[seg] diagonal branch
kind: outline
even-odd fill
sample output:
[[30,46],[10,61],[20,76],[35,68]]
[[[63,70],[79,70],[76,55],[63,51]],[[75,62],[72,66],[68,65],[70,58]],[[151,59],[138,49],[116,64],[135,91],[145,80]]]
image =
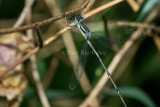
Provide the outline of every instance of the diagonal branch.
[[128,26],[132,27],[136,27],[140,28],[153,30],[157,32],[160,32],[160,27],[153,24],[151,24],[144,22],[141,23],[137,22],[133,22],[121,21],[117,21],[115,22],[109,22],[109,25],[114,26],[126,26],[126,27]]
[[35,0],[29,0],[29,1],[25,6],[22,11],[18,19],[14,25],[13,27],[15,28],[23,24],[24,21],[27,15],[33,4]]
[[[66,12],[65,13],[51,18],[41,21],[38,22],[40,28],[42,26],[43,26],[48,24],[59,20],[65,17],[66,16],[71,15],[69,14],[73,14],[82,10],[86,7],[89,1],[90,0],[87,0],[81,7],[76,9],[70,10]],[[12,28],[0,29],[0,34],[7,33],[17,32],[22,31],[29,29],[32,29],[36,27],[36,25],[37,21],[36,23],[26,25],[14,28]]]
[[[51,107],[48,99],[46,95],[45,96],[45,91],[41,81],[40,78],[40,77],[37,66],[36,59],[36,55],[32,55],[30,58],[31,64],[31,73],[34,83],[35,86],[39,96],[40,101],[43,107]],[[26,23],[31,23],[32,12],[31,11],[31,7],[29,8],[28,9],[25,15],[23,15],[27,17],[23,17],[26,19]],[[27,38],[28,40],[33,39],[33,30],[27,30]],[[30,2],[34,1],[32,0],[26,0],[26,5],[30,4]],[[31,45],[34,47],[34,44]],[[22,21],[21,23],[23,23]],[[24,19],[23,20],[24,22]]]

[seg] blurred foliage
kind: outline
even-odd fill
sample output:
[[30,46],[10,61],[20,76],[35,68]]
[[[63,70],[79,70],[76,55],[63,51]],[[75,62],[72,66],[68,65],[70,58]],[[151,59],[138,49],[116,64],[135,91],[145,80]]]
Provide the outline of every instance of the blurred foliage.
[[[124,87],[121,90],[124,97],[129,107],[156,107],[160,106],[160,87],[159,82],[160,72],[160,56],[159,51],[155,45],[153,39],[150,34],[142,43],[134,57],[128,65],[121,76],[120,76],[116,82],[119,87]],[[57,54],[63,55],[69,63],[68,56],[62,53],[66,51],[65,47],[61,48],[59,53],[58,52],[53,52],[51,47],[55,45],[54,41],[53,43],[43,49],[38,54],[42,55],[37,57],[37,62],[38,68],[42,81],[44,81],[51,65],[53,58],[57,58],[59,62],[55,69],[55,73],[49,86],[46,90],[46,94],[50,101],[53,107],[69,107],[76,106],[82,102],[86,97],[87,95],[83,93],[83,92],[79,84],[74,91],[70,90],[68,84],[73,71],[72,67],[68,65],[64,61],[60,59]],[[104,30],[102,20],[102,15],[107,16],[109,20],[116,21],[116,20],[135,21],[144,21],[147,15],[152,11],[159,0],[144,0],[143,4],[141,5],[140,10],[136,13],[133,12],[131,8],[127,2],[123,2],[112,7],[84,21],[89,27],[92,32],[96,32],[98,31],[103,32]],[[1,20],[5,21],[5,19],[17,19],[24,5],[24,1],[20,0],[0,0],[0,22]],[[104,71],[95,55],[89,55],[86,67],[87,74],[93,89],[101,77]],[[27,76],[29,80],[29,87],[25,92],[23,101],[20,107],[41,107],[40,101],[34,85],[30,80],[29,76]],[[40,1],[36,1],[33,7],[33,17],[34,21],[38,16],[38,20],[51,17],[45,4],[43,0],[38,0]],[[118,107],[122,106],[119,97],[113,95],[112,87],[107,93],[103,94],[104,98],[101,105],[107,106]],[[78,51],[80,52],[84,42],[79,31],[73,30],[72,34]],[[106,66],[108,66],[115,54],[113,50],[108,49],[106,55],[101,55]],[[65,12],[71,3],[72,4],[71,0],[57,0],[58,6]],[[107,2],[107,0],[96,0],[95,4],[93,5],[93,9]],[[156,15],[158,16],[151,22],[154,24],[159,26],[160,15]],[[53,35],[57,29],[56,23],[52,33]],[[49,26],[42,28],[43,33],[45,34],[44,29],[46,30]],[[93,41],[95,47],[97,44]],[[26,68],[25,72],[29,72]],[[98,47],[97,51],[101,49],[97,46]],[[90,53],[93,50],[89,49]],[[57,49],[60,47],[56,45]],[[45,56],[43,57],[43,52],[44,52]],[[64,27],[66,26],[64,22]],[[45,54],[48,52],[50,54]],[[0,26],[1,28],[4,26]],[[131,88],[127,88],[131,86]],[[116,78],[116,72],[115,74]]]
[[[22,58],[25,53],[29,52],[32,48],[32,47],[25,37],[26,36],[21,33],[14,33],[10,34],[2,35],[0,38],[0,60],[0,73],[3,74],[5,69],[9,67],[8,66],[15,63],[18,59]],[[23,64],[20,64],[9,72],[6,76],[2,77],[1,76],[0,89],[0,96],[5,98],[9,101],[7,105],[8,105],[11,107],[15,107],[19,105],[20,105],[21,101],[20,99],[21,99],[23,95],[22,94],[26,89],[28,85],[27,79],[26,78],[23,72],[24,71],[22,65]],[[3,102],[3,99],[2,100]]]
[[17,17],[21,12],[24,6],[24,1],[22,0],[11,0],[13,1],[7,0],[0,0],[0,14],[1,12],[0,18],[4,18],[9,19],[10,18]]
[[[155,103],[154,102],[145,92],[138,88],[132,87],[127,87],[121,88],[120,86],[120,88],[122,95],[126,97],[127,98],[132,98],[130,99],[135,100],[141,103],[142,104],[144,104],[140,106],[151,107],[156,107]],[[117,94],[115,90],[113,89],[108,91],[105,93],[110,93],[107,95],[113,96],[114,95],[115,96]]]

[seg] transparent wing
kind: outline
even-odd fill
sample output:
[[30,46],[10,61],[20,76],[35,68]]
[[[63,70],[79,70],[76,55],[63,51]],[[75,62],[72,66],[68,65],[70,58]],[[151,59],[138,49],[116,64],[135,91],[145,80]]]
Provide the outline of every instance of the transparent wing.
[[132,40],[134,41],[140,39],[140,36],[133,40],[134,39],[130,39],[131,34],[137,30],[134,28],[113,28],[115,29],[111,28],[113,29],[109,29],[109,33],[105,34],[104,32],[96,32],[92,33],[91,38],[91,43],[92,41],[95,46],[101,45],[99,48],[103,46],[105,46],[107,49],[116,50],[112,48],[115,48],[114,44],[118,45],[118,47],[122,46],[127,40]]
[[78,83],[78,81],[75,75],[75,73],[73,73],[70,79],[71,79],[69,83],[69,86],[71,90],[74,90],[76,87]]
[[[111,50],[116,51],[114,50],[118,50],[113,48],[116,48],[112,45],[114,44],[117,44],[121,46],[121,45],[129,39],[131,34],[135,31],[137,30],[133,28],[115,28],[113,29],[109,29],[109,34],[105,34],[104,32],[95,32],[91,33],[91,37],[90,40],[92,44],[93,44],[95,48],[98,52],[98,54],[102,54],[103,52],[107,53]],[[71,77],[71,81],[69,82],[69,86],[71,90],[75,89],[83,73],[84,69],[85,65],[86,67],[88,52],[88,45],[86,41],[85,40],[85,44],[84,44],[82,49],[80,53],[80,58],[78,62],[77,61],[77,66],[75,67],[74,72]],[[105,55],[107,55],[106,53]]]
[[109,28],[109,35],[108,33],[109,36],[106,36],[109,37],[110,36],[112,38],[113,38],[114,41],[123,41],[121,42],[125,41],[124,42],[129,39],[132,33],[138,30],[136,29],[138,28],[126,27],[115,27],[113,28]]
[[75,89],[78,83],[78,82],[80,79],[84,71],[85,65],[86,67],[88,52],[88,45],[86,41],[85,42],[82,49],[80,53],[80,57],[75,68],[74,67],[74,71],[71,77],[71,81],[69,82],[69,86],[71,90]]

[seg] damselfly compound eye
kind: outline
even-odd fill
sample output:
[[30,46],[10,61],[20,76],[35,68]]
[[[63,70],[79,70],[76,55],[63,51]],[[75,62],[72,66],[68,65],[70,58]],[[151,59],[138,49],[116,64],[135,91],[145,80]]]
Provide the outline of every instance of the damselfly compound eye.
[[78,19],[80,22],[85,18],[83,16],[79,16]]

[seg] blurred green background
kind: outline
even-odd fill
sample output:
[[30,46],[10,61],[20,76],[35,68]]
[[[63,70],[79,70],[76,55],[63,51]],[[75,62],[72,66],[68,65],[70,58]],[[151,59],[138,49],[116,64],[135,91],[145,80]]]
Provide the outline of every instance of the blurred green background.
[[[113,76],[113,78],[120,89],[127,103],[128,107],[160,107],[160,85],[159,81],[160,75],[160,57],[159,50],[156,46],[153,40],[153,36],[148,33],[146,38],[143,40],[134,56],[127,66],[122,72],[117,69]],[[61,36],[54,41],[46,47],[38,52],[37,57],[37,62],[38,68],[42,81],[44,81],[47,73],[51,67],[54,60],[58,61],[53,71],[55,72],[53,77],[49,85],[45,90],[46,94],[49,99],[51,103],[52,107],[75,107],[79,105],[88,96],[82,90],[79,84],[73,91],[69,89],[68,83],[73,72],[73,68],[72,68],[67,54],[62,54],[67,51],[63,42]],[[118,4],[95,15],[84,21],[89,28],[93,32],[104,32],[102,16],[106,16],[111,21],[134,21],[143,22],[145,19],[152,11],[159,2],[159,0],[144,0],[139,9],[138,12],[134,13],[131,7],[126,1]],[[0,28],[11,27],[14,23],[21,12],[25,4],[23,0],[0,0],[0,23],[6,23],[0,25]],[[89,55],[88,58],[86,67],[87,75],[93,89],[96,84],[101,77],[104,71],[101,66],[95,55]],[[109,83],[100,95],[101,103],[102,106],[119,107],[123,106],[112,85],[109,81]],[[33,83],[30,79],[28,74],[29,86],[25,92],[24,97],[21,104],[21,107],[41,107],[40,101],[37,92]],[[32,22],[43,20],[52,17],[47,7],[47,6],[43,0],[39,0],[34,3],[32,9],[33,15]],[[71,30],[77,50],[80,52],[84,42],[83,38],[79,31],[74,29],[75,30]],[[57,0],[57,4],[63,12],[67,11],[69,6],[74,4],[79,7],[82,4],[76,4],[76,0]],[[107,51],[107,55],[101,56],[107,68],[110,63],[116,52],[108,49]],[[41,29],[45,37],[45,39],[54,34],[60,29],[56,29],[56,23],[53,24],[55,28],[51,30],[49,34],[46,33],[52,24],[42,27]],[[96,0],[91,10],[109,1],[110,0]],[[160,13],[150,22],[153,24],[159,26],[160,22]],[[26,61],[25,64],[26,72],[29,65],[29,61]],[[54,51],[52,47],[56,47],[59,48],[58,51]],[[125,64],[127,62],[122,61],[121,65]],[[64,20],[59,20],[64,22],[64,27],[66,26]],[[118,32],[119,36],[122,32]],[[93,50],[89,49],[90,53]],[[118,30],[123,28],[119,27]],[[68,62],[69,64],[65,63]]]

